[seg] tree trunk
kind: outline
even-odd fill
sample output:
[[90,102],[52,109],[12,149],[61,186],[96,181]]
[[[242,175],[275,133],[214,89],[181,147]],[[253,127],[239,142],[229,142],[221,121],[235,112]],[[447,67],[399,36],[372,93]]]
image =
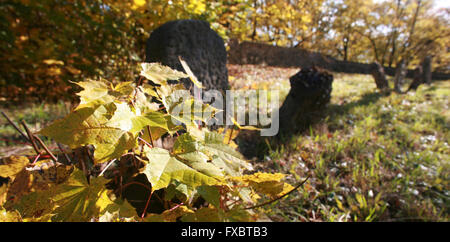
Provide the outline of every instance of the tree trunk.
[[382,66],[376,61],[370,65],[370,71],[375,81],[377,88],[384,91],[384,90],[388,89],[388,82],[386,78],[383,66]]
[[391,50],[389,58],[388,65],[390,67],[392,67],[392,65],[394,62],[395,55],[396,51],[396,33],[394,33],[394,37],[393,38]]

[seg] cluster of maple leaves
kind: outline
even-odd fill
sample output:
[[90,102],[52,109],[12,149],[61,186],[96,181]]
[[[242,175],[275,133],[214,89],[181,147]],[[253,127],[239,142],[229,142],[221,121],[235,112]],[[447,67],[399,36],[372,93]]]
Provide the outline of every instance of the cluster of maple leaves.
[[[292,186],[282,181],[283,174],[256,173],[245,176],[243,172],[253,168],[231,144],[232,133],[221,134],[198,125],[198,121],[206,122],[208,117],[202,115],[177,113],[173,111],[177,105],[188,106],[200,105],[202,111],[212,114],[219,111],[189,95],[189,98],[180,98],[176,91],[185,89],[182,84],[169,84],[167,80],[175,80],[188,77],[201,89],[201,84],[191,75],[171,69],[158,63],[144,63],[142,67],[141,77],[152,81],[156,85],[128,82],[123,82],[115,85],[105,80],[92,80],[76,83],[85,90],[78,93],[81,102],[71,113],[42,129],[39,133],[74,150],[89,146],[94,148],[92,160],[93,166],[104,165],[100,174],[86,173],[87,166],[80,170],[81,160],[73,161],[69,164],[63,164],[49,160],[36,161],[32,163],[25,157],[7,157],[0,164],[0,176],[9,178],[10,182],[3,184],[0,188],[0,221],[202,221],[256,221],[260,213],[250,208],[263,198],[277,199],[292,190]],[[107,185],[115,176],[105,172],[113,164],[124,165],[121,161],[131,155],[138,165],[136,173],[131,175],[145,174],[151,186],[149,199],[154,192],[162,189],[166,192],[163,198],[168,205],[161,214],[147,213],[137,214],[136,209],[126,200],[109,189]],[[154,141],[167,133],[171,136],[183,129],[184,133],[177,138],[172,149],[168,150],[154,146]],[[206,201],[206,205],[201,207],[194,206],[193,201],[200,196]],[[178,121],[184,125],[174,125],[172,120]],[[171,202],[176,196],[178,203]]]

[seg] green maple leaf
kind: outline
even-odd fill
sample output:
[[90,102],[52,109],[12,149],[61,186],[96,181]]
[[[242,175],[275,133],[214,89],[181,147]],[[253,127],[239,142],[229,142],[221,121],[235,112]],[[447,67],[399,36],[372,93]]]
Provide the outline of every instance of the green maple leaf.
[[184,215],[181,217],[181,221],[186,222],[223,222],[223,219],[221,215],[221,210],[220,212],[217,208],[211,207],[203,207],[192,213],[188,213]]
[[[40,133],[55,140],[56,141],[67,145],[73,148],[91,144],[95,147],[94,160],[95,163],[100,163],[119,157],[136,146],[136,141],[132,133],[121,128],[129,124],[118,118],[112,121],[108,120],[114,115],[114,103],[107,105],[102,105],[95,107],[85,107],[74,111],[64,118],[57,120],[49,126],[41,130]],[[121,113],[117,116],[123,116]]]
[[211,176],[218,177],[223,176],[223,173],[221,169],[208,161],[209,157],[200,151],[200,145],[193,137],[188,134],[184,134],[179,136],[174,144],[173,153],[177,158],[192,168]]
[[132,94],[135,88],[134,82],[129,81],[127,82],[121,82],[117,84],[118,85],[112,87],[111,93],[117,96],[121,95],[122,96],[128,96]]
[[203,88],[202,83],[198,81],[198,80],[191,70],[186,62],[179,56],[179,60],[183,68],[188,75],[190,79],[196,87],[201,88]]
[[111,118],[106,124],[106,126],[111,127],[117,128],[126,131],[130,131],[134,136],[146,126],[159,127],[164,129],[169,130],[167,122],[166,115],[160,112],[150,112],[143,114],[138,115],[132,111],[128,104],[124,103],[114,103],[115,107],[114,115]]
[[168,113],[175,121],[183,123],[187,125],[196,125],[195,120],[199,120],[205,122],[205,123],[221,110],[215,108],[208,104],[205,104],[200,100],[193,98],[188,91],[184,89],[184,86],[180,85],[176,85],[170,86],[166,85],[160,87],[157,89],[162,99],[161,100]]
[[21,156],[11,156],[3,159],[1,164],[0,167],[0,176],[6,177],[10,177],[12,179],[27,166],[30,162],[27,157]]
[[167,150],[159,148],[152,148],[144,147],[144,153],[149,160],[143,172],[147,177],[147,178],[152,185],[152,189],[155,190],[165,188],[173,181],[178,181],[194,188],[203,185],[212,185],[221,184],[222,181],[217,177],[210,176],[185,164],[172,155]]
[[235,176],[240,174],[242,169],[246,169],[251,170],[252,166],[244,160],[243,156],[233,148],[229,146],[223,142],[224,138],[221,134],[214,132],[206,132],[204,140],[200,149],[201,152],[208,155],[212,158],[212,163],[226,172],[228,175]]
[[46,218],[51,215],[52,211],[55,206],[50,196],[54,195],[54,191],[50,190],[44,191],[36,191],[25,195],[16,203],[11,207],[16,210],[21,214],[23,218]]
[[188,75],[182,72],[173,69],[167,66],[162,65],[159,63],[143,63],[141,64],[142,70],[140,74],[142,76],[143,76],[149,80],[153,81],[156,84],[161,84],[159,85],[166,84],[167,79],[168,80],[176,80],[189,77]]
[[117,198],[112,202],[108,205],[106,207],[101,213],[99,220],[101,222],[125,221],[136,221],[137,215],[135,208],[131,205],[128,201]]
[[80,82],[74,83],[76,84],[83,88],[84,90],[76,94],[81,97],[80,98],[80,105],[86,105],[90,103],[94,103],[98,104],[107,103],[114,101],[114,96],[110,95],[109,94],[110,87],[110,83],[104,80],[99,81],[95,81],[91,80],[90,81]]
[[170,125],[166,115],[160,112],[149,112],[144,115],[140,116],[135,116],[131,119],[132,125],[132,129],[129,131],[135,134],[141,130],[146,126],[149,126],[153,128],[160,128],[167,132],[167,131],[171,131],[170,130],[171,125]]
[[207,202],[213,205],[217,208],[221,207],[220,206],[220,192],[218,187],[214,186],[201,186],[197,188],[197,190],[198,194],[204,198]]
[[82,82],[73,82],[84,89],[76,95],[80,96],[80,104],[77,109],[85,107],[90,107],[110,103],[122,97],[130,96],[133,93],[134,87],[132,82],[124,82],[120,83],[115,86],[111,83],[106,80],[102,79],[98,81],[91,80]]
[[55,192],[56,196],[52,197],[52,201],[59,207],[54,210],[55,215],[52,217],[52,221],[90,221],[90,219],[98,216],[107,206],[111,204],[111,200],[108,198],[105,186],[109,181],[103,177],[95,177],[91,178],[89,183],[81,170],[76,169],[71,175],[67,181],[57,186]]

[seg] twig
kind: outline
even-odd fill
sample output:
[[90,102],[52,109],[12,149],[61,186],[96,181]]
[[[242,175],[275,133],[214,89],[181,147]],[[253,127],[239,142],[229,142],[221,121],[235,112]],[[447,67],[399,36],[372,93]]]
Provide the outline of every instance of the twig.
[[138,79],[137,85],[138,87],[142,85],[144,79],[143,76],[140,76],[139,81]]
[[143,139],[139,137],[137,138],[140,140],[146,145],[151,148],[153,148],[153,146]]
[[57,159],[53,154],[43,142],[37,135],[33,135],[32,138],[38,140],[39,143],[44,149],[47,153],[51,157],[54,162],[55,178],[56,183],[57,181]]
[[22,119],[21,123],[25,129],[29,139],[29,141],[33,147],[36,153],[39,154],[40,154],[39,149],[38,149],[33,137],[33,135],[30,131],[25,122]]
[[178,204],[175,206],[169,209],[169,211],[172,211],[181,206],[184,205],[183,202],[179,204]]
[[38,160],[40,158],[41,154],[38,154],[35,158],[31,165],[33,165],[34,166]]
[[152,135],[150,126],[147,126],[147,131],[148,131],[151,144],[152,147],[154,147],[154,145]]
[[55,168],[56,166],[57,159],[44,143],[37,135],[33,135],[33,138],[37,140],[39,143],[44,149],[51,158],[55,163]]
[[306,179],[299,184],[291,190],[285,194],[277,198],[266,202],[261,204],[245,208],[243,209],[251,209],[264,206],[272,203],[283,198],[284,197],[288,195],[297,189],[305,183],[310,177],[310,175],[308,175]]
[[143,212],[141,216],[142,220],[144,218],[147,212],[147,209],[150,201],[153,194],[153,191],[151,191],[151,192],[146,203],[146,205]]
[[63,154],[68,162],[71,164],[73,164],[71,160],[67,154],[66,154],[61,145],[62,144],[57,143],[57,145],[59,149]]
[[90,183],[89,177],[91,173],[89,166],[88,168],[88,163],[86,163],[90,160],[93,164],[93,160],[90,154],[89,150],[89,146],[84,146],[81,151],[82,155],[83,155],[83,159],[81,159],[81,163],[82,165],[83,171],[88,179],[89,183]]
[[78,148],[74,150],[74,156],[75,162],[78,161],[78,163],[80,166],[83,172],[83,173],[87,179],[89,184],[89,178],[87,170],[84,162],[85,158],[85,155],[83,153],[85,146]]
[[29,139],[16,124],[12,121],[11,120],[2,110],[1,113],[6,119],[20,134],[23,138],[29,142],[31,141]]
[[87,154],[87,155],[91,162],[95,164],[94,159],[94,158],[91,153],[89,147],[90,146],[85,146],[85,151]]
[[103,174],[113,163],[114,161],[115,163],[116,159],[114,159],[109,162],[109,163],[103,170],[99,175],[100,176],[104,175]]
[[[143,151],[145,143],[143,141],[140,147],[140,152],[139,157],[142,158]],[[143,135],[142,129],[140,132],[140,136],[138,136],[138,140],[143,139],[139,137]]]

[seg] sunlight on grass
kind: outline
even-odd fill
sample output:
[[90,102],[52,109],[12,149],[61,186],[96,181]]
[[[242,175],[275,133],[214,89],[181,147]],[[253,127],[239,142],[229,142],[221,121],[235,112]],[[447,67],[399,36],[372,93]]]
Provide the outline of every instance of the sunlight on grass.
[[271,169],[283,172],[289,172],[298,180],[308,174],[313,174],[311,178],[302,190],[266,210],[274,221],[448,221],[450,160],[449,102],[450,88],[449,82],[435,82],[429,86],[421,86],[416,93],[383,95],[379,94],[372,78],[367,75],[351,75],[335,74],[331,103],[327,111],[327,119],[313,127],[310,132],[293,138],[291,142],[269,153],[267,160],[280,165],[267,165]]
[[[70,103],[59,102],[54,104],[41,104],[31,103],[14,106],[6,106],[0,107],[0,110],[4,111],[17,125],[22,119],[26,122],[32,132],[36,132],[55,119],[65,116],[70,111]],[[4,151],[12,150],[15,147],[20,147],[24,146],[24,140],[21,138],[19,133],[1,116],[0,121],[0,147],[4,147],[4,149],[0,149],[0,156],[3,156]]]

